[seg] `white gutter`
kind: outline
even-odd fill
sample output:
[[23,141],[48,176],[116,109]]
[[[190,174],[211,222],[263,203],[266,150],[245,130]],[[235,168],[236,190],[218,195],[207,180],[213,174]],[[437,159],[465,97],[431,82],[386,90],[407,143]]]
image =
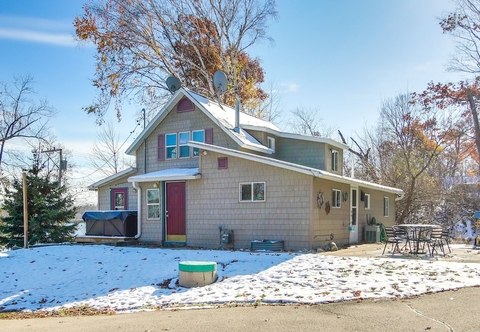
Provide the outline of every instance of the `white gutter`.
[[373,189],[376,190],[381,190],[396,194],[398,199],[402,199],[404,195],[403,190],[396,188],[389,187],[361,180],[349,178],[335,174],[330,173],[322,170],[309,167],[263,156],[251,154],[246,152],[231,149],[203,143],[191,141],[188,141],[188,146],[194,147],[205,150],[224,154],[269,165],[286,169],[324,179],[347,184],[351,184]]
[[133,237],[136,239],[138,239],[141,235],[141,206],[142,208],[141,201],[141,188],[139,187],[137,182],[132,182],[132,186],[137,190],[137,234]]

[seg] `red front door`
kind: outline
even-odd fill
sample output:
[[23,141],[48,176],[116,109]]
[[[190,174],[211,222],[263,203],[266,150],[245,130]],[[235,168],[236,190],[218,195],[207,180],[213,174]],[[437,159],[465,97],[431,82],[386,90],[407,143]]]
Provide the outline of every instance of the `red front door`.
[[166,209],[165,213],[166,219],[166,242],[186,242],[186,234],[185,191],[185,182],[166,182]]

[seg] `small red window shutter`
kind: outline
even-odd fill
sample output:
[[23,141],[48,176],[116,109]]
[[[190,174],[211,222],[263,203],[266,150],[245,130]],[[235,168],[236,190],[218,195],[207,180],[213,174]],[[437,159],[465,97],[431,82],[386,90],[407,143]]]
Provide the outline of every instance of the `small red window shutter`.
[[160,134],[159,136],[158,134],[158,145],[157,147],[158,155],[157,157],[159,161],[161,161],[165,160],[165,136],[164,134]]
[[205,143],[208,144],[213,144],[213,128],[209,128],[205,129]]

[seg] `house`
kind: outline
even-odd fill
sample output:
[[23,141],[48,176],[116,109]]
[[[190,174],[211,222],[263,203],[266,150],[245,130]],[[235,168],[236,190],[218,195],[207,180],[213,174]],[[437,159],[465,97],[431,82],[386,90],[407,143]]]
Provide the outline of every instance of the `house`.
[[137,210],[138,224],[136,237],[140,242],[167,245],[183,245],[208,248],[219,248],[227,241],[235,248],[250,248],[253,240],[281,240],[287,250],[315,249],[324,246],[333,240],[337,245],[352,244],[363,240],[365,227],[372,218],[383,225],[393,225],[395,221],[395,201],[404,197],[401,190],[343,176],[343,153],[348,147],[344,144],[328,138],[314,137],[284,132],[271,123],[234,110],[181,87],[125,152],[136,157],[136,168],[132,168],[92,184],[89,189],[98,190],[98,206],[100,210]]

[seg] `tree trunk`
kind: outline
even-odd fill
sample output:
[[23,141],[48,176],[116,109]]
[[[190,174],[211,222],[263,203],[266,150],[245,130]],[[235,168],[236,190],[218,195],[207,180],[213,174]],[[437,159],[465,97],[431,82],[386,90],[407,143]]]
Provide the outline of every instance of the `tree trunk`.
[[[475,140],[477,150],[478,154],[478,158],[480,158],[480,126],[479,122],[478,115],[476,108],[475,100],[473,95],[471,89],[467,89],[468,102],[469,102],[471,112],[473,119],[474,126]],[[480,160],[476,160],[479,164],[480,166]]]

